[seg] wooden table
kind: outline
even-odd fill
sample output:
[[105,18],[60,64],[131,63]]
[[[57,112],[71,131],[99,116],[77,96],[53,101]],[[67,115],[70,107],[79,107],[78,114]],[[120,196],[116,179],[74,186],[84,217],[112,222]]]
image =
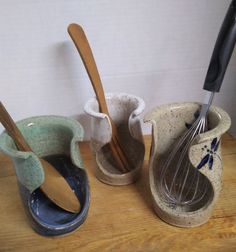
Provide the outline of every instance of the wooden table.
[[109,186],[98,181],[94,176],[92,168],[95,164],[93,160],[87,143],[81,143],[81,148],[83,159],[88,172],[91,190],[91,202],[89,214],[85,223],[77,230],[68,236],[51,238],[43,237],[35,233],[31,228],[28,223],[20,200],[14,172],[11,161],[4,155],[0,154],[0,251],[94,251],[98,252],[103,251],[145,251],[220,251],[225,252],[236,251],[236,140],[226,134],[222,139],[224,168],[223,177],[223,190],[213,213],[212,217],[208,223],[200,227],[187,229],[170,226],[159,219],[154,212],[152,207],[148,185],[148,159],[150,144],[150,137],[145,137],[146,151],[143,173],[141,179],[133,185],[118,187]]

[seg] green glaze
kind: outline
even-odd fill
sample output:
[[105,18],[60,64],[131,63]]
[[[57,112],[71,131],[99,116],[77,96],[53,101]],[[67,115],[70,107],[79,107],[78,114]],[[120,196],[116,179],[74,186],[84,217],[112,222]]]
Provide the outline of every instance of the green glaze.
[[18,151],[11,137],[4,131],[0,136],[0,150],[7,155],[13,160],[14,166],[19,182],[27,188],[31,193],[37,188],[41,186],[44,181],[44,172],[38,157],[56,154],[69,154],[74,164],[83,169],[83,165],[79,149],[78,142],[82,141],[84,133],[82,126],[76,121],[70,118],[59,116],[40,116],[38,117],[34,117],[22,120],[16,123],[28,143],[34,152],[26,152]]

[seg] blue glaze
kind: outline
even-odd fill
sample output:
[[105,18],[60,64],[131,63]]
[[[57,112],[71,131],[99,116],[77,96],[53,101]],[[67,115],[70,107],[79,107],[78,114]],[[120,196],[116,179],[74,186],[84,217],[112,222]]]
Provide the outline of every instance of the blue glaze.
[[39,188],[35,190],[32,194],[23,186],[19,185],[22,198],[28,216],[35,231],[42,235],[49,236],[62,235],[73,231],[81,225],[84,221],[88,213],[89,205],[89,189],[87,176],[84,170],[79,168],[71,163],[70,158],[64,155],[54,155],[49,157],[43,158],[54,166],[65,178],[75,192],[80,201],[81,205],[81,210],[78,214],[69,212],[62,209],[49,200]]
[[204,157],[201,160],[197,167],[197,169],[201,169],[203,167],[207,164],[209,169],[212,170],[213,165],[214,161],[215,156],[216,157],[220,158],[217,153],[218,147],[219,149],[220,139],[214,138],[211,143],[211,145],[209,149],[205,144],[204,148],[201,149],[204,151],[206,151],[206,153]]

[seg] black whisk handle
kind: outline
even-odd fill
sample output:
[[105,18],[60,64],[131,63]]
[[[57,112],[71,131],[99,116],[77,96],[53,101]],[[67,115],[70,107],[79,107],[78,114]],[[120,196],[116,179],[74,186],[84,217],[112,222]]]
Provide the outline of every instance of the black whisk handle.
[[235,45],[236,39],[236,0],[233,0],[230,5],[227,12],[220,30],[213,52],[207,73],[203,89],[213,92],[219,92],[222,84],[225,73],[233,51]]

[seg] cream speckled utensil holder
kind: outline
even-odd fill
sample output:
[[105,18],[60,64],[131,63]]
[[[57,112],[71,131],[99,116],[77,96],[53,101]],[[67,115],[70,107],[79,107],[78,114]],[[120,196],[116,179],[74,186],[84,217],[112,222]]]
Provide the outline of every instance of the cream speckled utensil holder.
[[143,162],[145,149],[144,146],[141,128],[139,116],[143,111],[145,106],[144,101],[140,98],[136,96],[122,93],[120,94],[110,94],[106,94],[106,99],[110,115],[112,119],[116,124],[121,146],[125,153],[132,167],[128,173],[122,174],[116,167],[116,165],[112,158],[111,152],[107,146],[111,139],[112,135],[112,130],[110,121],[107,115],[99,112],[99,107],[96,98],[90,99],[85,105],[85,112],[91,116],[92,135],[91,138],[91,147],[95,157],[97,165],[95,168],[95,174],[98,179],[105,183],[112,185],[126,185],[134,182],[138,178]]
[[213,208],[219,196],[221,189],[222,164],[220,142],[221,135],[229,129],[231,122],[230,118],[226,112],[216,106],[211,106],[208,116],[208,131],[197,136],[190,147],[188,153],[190,161],[192,165],[192,169],[199,169],[201,179],[204,179],[208,186],[208,190],[203,198],[197,203],[191,206],[185,207],[174,207],[166,202],[161,195],[160,184],[160,170],[164,160],[166,160],[174,144],[176,144],[180,136],[187,130],[187,126],[194,120],[194,115],[200,107],[198,103],[178,103],[158,107],[146,114],[144,121],[152,123],[152,144],[149,163],[149,182],[155,211],[159,217],[169,224],[182,227],[191,227],[200,225],[208,221],[212,213]]

